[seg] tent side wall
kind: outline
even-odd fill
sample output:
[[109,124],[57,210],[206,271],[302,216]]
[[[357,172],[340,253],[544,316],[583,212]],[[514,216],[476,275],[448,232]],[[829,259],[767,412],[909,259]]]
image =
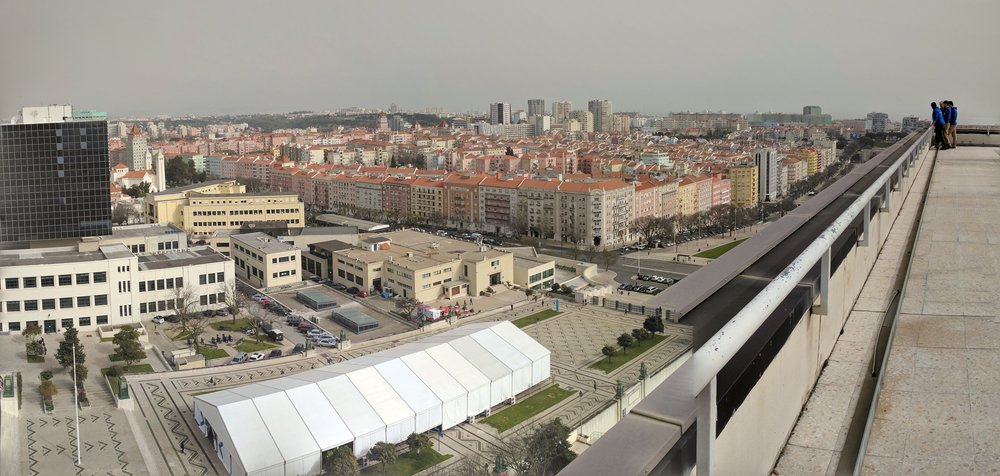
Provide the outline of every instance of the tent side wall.
[[409,435],[415,431],[415,419],[412,415],[399,421],[386,425],[386,441],[394,444],[404,441]]
[[378,430],[376,430],[363,435],[356,435],[353,446],[353,450],[355,457],[360,458],[366,455],[375,444],[379,442],[386,441],[386,435],[383,427]]
[[468,394],[464,394],[456,398],[442,403],[442,428],[450,428],[465,421],[468,417]]

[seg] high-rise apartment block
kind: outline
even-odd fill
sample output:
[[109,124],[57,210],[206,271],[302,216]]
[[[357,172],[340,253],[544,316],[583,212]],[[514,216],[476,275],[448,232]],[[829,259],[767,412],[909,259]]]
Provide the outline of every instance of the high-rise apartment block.
[[866,125],[866,131],[874,133],[882,133],[886,132],[889,120],[887,113],[872,112],[867,114],[865,125]]
[[822,115],[822,108],[819,106],[803,106],[803,116],[817,116]]
[[780,178],[780,161],[775,149],[765,148],[754,151],[754,164],[758,170],[758,194],[759,200],[767,202],[772,202],[776,201],[779,194]]
[[111,233],[110,166],[106,118],[104,114],[95,111],[77,110],[66,106],[25,107],[14,124],[0,124],[0,242],[23,242],[41,240],[80,238]]
[[490,123],[494,125],[501,124],[505,125],[511,123],[511,105],[508,103],[498,103],[490,103]]
[[901,130],[904,133],[908,133],[916,131],[920,128],[920,118],[915,116],[907,116],[902,119]]
[[528,107],[527,114],[529,118],[533,116],[540,116],[545,115],[545,103],[544,99],[528,99]]
[[758,167],[748,164],[744,165],[734,166],[729,168],[729,175],[731,191],[731,204],[741,207],[755,207],[760,201],[758,193],[759,189],[758,172]]
[[573,110],[571,101],[558,101],[552,103],[552,116],[554,123],[561,124],[570,118],[570,114]]
[[588,102],[588,109],[593,115],[594,127],[594,131],[599,132],[611,132],[613,127],[612,118],[612,104],[610,100],[595,99]]
[[589,133],[595,131],[595,117],[593,113],[589,111],[572,111],[569,115],[569,119],[575,120],[579,122],[581,131]]
[[122,159],[129,167],[132,171],[145,170],[151,169],[152,156],[145,138],[137,125],[134,124],[127,135],[125,143],[124,155]]

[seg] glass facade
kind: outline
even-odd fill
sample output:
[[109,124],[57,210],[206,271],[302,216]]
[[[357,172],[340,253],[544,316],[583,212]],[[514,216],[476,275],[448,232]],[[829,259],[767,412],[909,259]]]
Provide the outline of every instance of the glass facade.
[[106,120],[73,122],[0,125],[0,242],[75,238],[111,234],[110,169]]

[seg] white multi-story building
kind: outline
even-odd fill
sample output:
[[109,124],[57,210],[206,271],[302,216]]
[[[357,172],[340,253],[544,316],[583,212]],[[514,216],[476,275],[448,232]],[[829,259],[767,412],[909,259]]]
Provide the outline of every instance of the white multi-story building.
[[256,232],[231,236],[231,255],[235,263],[235,268],[237,276],[256,288],[266,288],[295,283],[301,281],[301,276],[298,272],[301,259],[301,250],[296,247],[263,233]]
[[776,201],[780,193],[780,160],[776,150],[769,148],[758,149],[754,153],[754,164],[758,169],[758,195],[759,201],[766,202],[772,202]]
[[490,123],[494,125],[501,124],[511,124],[511,105],[508,103],[498,103],[490,103]]
[[83,242],[77,247],[18,250],[0,252],[0,322],[3,331],[17,333],[33,322],[49,334],[70,326],[87,331],[106,325],[138,324],[142,319],[164,314],[173,314],[180,305],[193,312],[224,307],[226,288],[234,283],[233,262],[207,246],[161,253],[138,255],[121,243],[109,244]]
[[142,134],[137,125],[133,125],[126,139],[123,159],[132,171],[147,170],[152,169],[152,155],[145,138]]

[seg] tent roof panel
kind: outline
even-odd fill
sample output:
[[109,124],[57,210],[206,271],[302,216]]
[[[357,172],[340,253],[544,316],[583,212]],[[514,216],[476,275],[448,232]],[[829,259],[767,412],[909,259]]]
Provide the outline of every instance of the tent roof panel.
[[374,366],[375,368],[416,414],[439,405],[442,403],[420,378],[415,374],[400,359],[392,359]]
[[320,449],[308,428],[294,406],[283,391],[252,399],[262,419],[285,461],[294,460],[304,456],[318,452]]
[[468,391],[472,391],[490,385],[491,381],[482,371],[464,357],[456,350],[448,344],[426,344],[426,348],[424,352],[446,371]]
[[464,336],[453,340],[447,343],[452,347],[468,361],[477,368],[492,381],[499,380],[512,373],[512,369],[499,360],[490,352],[472,338],[468,336]]
[[344,421],[355,437],[364,435],[385,426],[382,420],[361,393],[346,376],[336,376],[316,383],[318,387]]
[[531,366],[532,361],[508,342],[490,330],[485,330],[469,335],[474,339],[511,369],[518,369]]
[[508,321],[502,321],[499,325],[492,327],[491,330],[529,358],[536,361],[552,354],[548,349],[512,324]]
[[375,411],[388,426],[414,416],[414,412],[406,403],[375,369],[369,367],[348,373],[348,377],[361,393]]
[[350,442],[354,439],[354,435],[336,410],[317,385],[309,384],[286,390],[286,394],[296,409],[316,441],[322,449],[337,447]]
[[252,401],[247,399],[218,407],[220,416],[224,420],[229,435],[235,448],[233,449],[239,456],[243,466],[247,472],[251,472],[284,464],[284,460]]
[[465,388],[430,356],[425,352],[421,351],[404,356],[400,360],[436,394],[441,401],[447,401],[464,396],[468,392]]

